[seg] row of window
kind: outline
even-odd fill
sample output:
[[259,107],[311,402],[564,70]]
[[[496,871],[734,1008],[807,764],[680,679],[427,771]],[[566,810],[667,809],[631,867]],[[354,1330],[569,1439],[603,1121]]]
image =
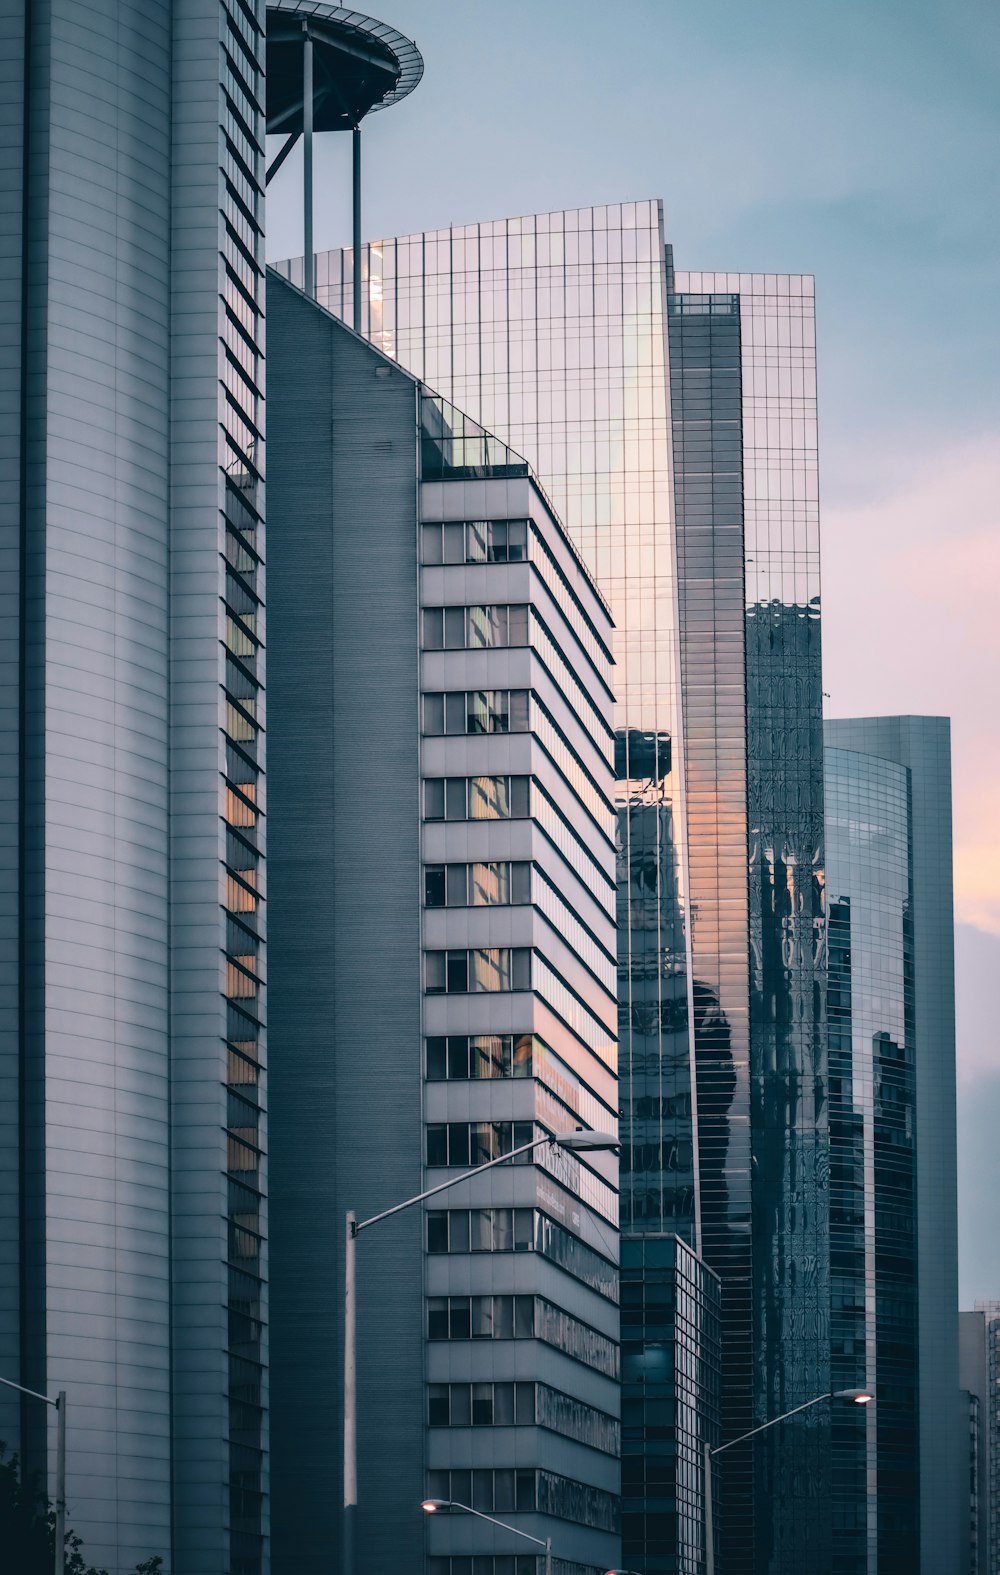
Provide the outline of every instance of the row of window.
[[427,1473],[427,1496],[465,1504],[482,1513],[491,1514],[539,1512],[609,1532],[617,1532],[619,1521],[617,1497],[605,1491],[545,1470],[503,1468],[432,1470]]
[[428,1210],[426,1231],[427,1251],[431,1254],[495,1253],[536,1251],[608,1300],[617,1303],[619,1299],[618,1273],[615,1265],[592,1249],[577,1236],[538,1210],[495,1207],[474,1209]]
[[526,561],[528,553],[528,520],[486,521],[459,521],[424,524],[422,528],[422,560],[424,564],[504,563]]
[[488,993],[531,990],[531,949],[522,947],[488,947],[425,952],[425,988],[428,994]]
[[489,1294],[490,1295],[430,1297],[427,1303],[427,1333],[430,1340],[507,1339],[534,1337],[535,1331],[535,1298],[531,1295]]
[[539,785],[526,776],[505,776],[428,778],[423,782],[423,807],[425,821],[454,821],[526,818],[533,813],[544,831],[599,901],[609,909],[613,901],[613,893],[608,879],[595,863],[592,855],[570,829]]
[[223,299],[218,313],[220,459],[227,476],[224,492],[224,557],[219,568],[226,626],[221,678],[225,691],[226,777],[222,810],[226,821],[224,891],[226,967],[226,1145],[228,1237],[228,1324],[229,1511],[233,1575],[259,1575],[262,1565],[262,1371],[260,1184],[259,1037],[258,845],[258,651],[262,628],[257,590],[260,444],[258,438],[259,402],[254,386],[264,278],[260,265],[264,116],[259,92],[265,38],[237,5],[226,4],[218,104],[221,131],[219,184],[223,224],[220,245]]
[[597,636],[572,587],[537,532],[531,530],[527,520],[463,521],[425,524],[422,528],[422,560],[425,565],[479,563],[502,563],[526,561],[529,555],[529,530],[542,550],[533,554],[539,570],[596,666],[603,669],[611,659],[604,642]]
[[429,821],[452,821],[526,818],[530,812],[530,779],[526,776],[488,776],[480,777],[427,778],[423,784],[424,818]]
[[471,1081],[537,1078],[544,1086],[544,1097],[551,1095],[588,1125],[596,1129],[605,1129],[615,1120],[614,1115],[540,1038],[531,1034],[483,1034],[474,1035],[430,1036],[425,1040],[425,1075],[429,1081]]
[[610,750],[613,732],[569,668],[543,620],[536,612],[530,621],[527,604],[476,605],[425,608],[422,614],[422,645],[425,650],[478,650],[528,646],[531,628],[530,643],[549,670],[571,708],[587,726],[595,741],[603,739],[606,750]]
[[619,1353],[617,1343],[544,1298],[530,1295],[488,1294],[435,1297],[428,1298],[427,1330],[429,1340],[459,1340],[536,1338],[606,1376],[617,1380],[619,1373]]
[[533,1425],[536,1419],[536,1385],[532,1382],[498,1382],[487,1381],[478,1383],[428,1384],[428,1425],[434,1427]]
[[428,908],[529,904],[531,900],[531,865],[527,862],[498,861],[486,863],[435,865],[426,865],[424,869],[424,901]]
[[620,1424],[616,1419],[575,1398],[542,1383],[485,1381],[472,1383],[428,1384],[428,1425],[434,1427],[491,1427],[533,1425],[543,1427],[600,1451],[618,1457],[620,1450]]
[[[477,1122],[427,1123],[426,1128],[426,1166],[431,1167],[469,1167],[495,1160],[528,1143],[537,1135],[532,1122],[495,1121],[491,1122]],[[524,1155],[524,1163],[530,1163],[530,1155]]]
[[432,736],[501,734],[529,731],[529,690],[492,689],[475,691],[427,692],[422,697],[422,725],[424,734]]
[[469,650],[527,646],[529,639],[529,609],[526,604],[502,605],[463,605],[423,609],[422,618],[422,645],[426,650]]
[[429,1080],[474,1080],[516,1078],[530,1078],[533,1074],[533,1057],[534,1037],[530,1034],[486,1034],[469,1036],[431,1036],[426,1039],[426,1075]]
[[427,1211],[427,1251],[431,1254],[455,1253],[529,1251],[535,1247],[535,1210],[529,1209],[500,1208],[433,1210]]
[[430,1556],[428,1563],[429,1575],[538,1575],[542,1561],[534,1555],[486,1554],[474,1555]]
[[[512,905],[526,905],[533,901],[531,866],[528,862],[495,861],[486,863],[426,864],[424,871],[424,901],[427,908]],[[615,989],[615,962],[567,907],[551,883],[539,873],[534,898],[541,910],[590,970],[612,994]]]

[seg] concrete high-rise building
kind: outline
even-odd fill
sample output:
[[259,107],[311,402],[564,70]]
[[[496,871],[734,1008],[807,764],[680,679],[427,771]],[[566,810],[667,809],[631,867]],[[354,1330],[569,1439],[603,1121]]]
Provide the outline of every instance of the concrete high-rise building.
[[[371,243],[363,249],[360,327],[377,344],[529,457],[612,605],[616,620],[619,847],[619,1023],[623,1129],[622,1216],[624,1236],[677,1232],[722,1276],[723,1437],[828,1389],[825,1077],[825,929],[813,297],[811,280],[785,275],[673,274],[655,201],[488,222]],[[721,1535],[733,1558],[776,1573],[820,1564],[829,1551],[829,1414],[822,1411],[725,1458]],[[355,258],[349,249],[317,257],[317,296],[345,320],[354,318]],[[624,1498],[627,1526],[647,1514],[676,1529],[680,1487]],[[625,1562],[646,1560],[650,1537],[638,1534]],[[302,262],[281,265],[300,282]]]
[[[261,769],[262,683],[264,7],[260,0],[54,0],[0,8],[4,81],[2,491],[0,525],[4,711],[0,715],[0,912],[5,954],[0,1003],[2,1219],[0,1238],[0,1373],[35,1390],[68,1393],[68,1522],[83,1536],[88,1559],[117,1573],[156,1553],[172,1571],[258,1575],[265,1545],[262,1060],[263,986]],[[44,1406],[0,1390],[0,1436],[43,1470],[56,1440]]]
[[[270,739],[271,1328],[272,1566],[276,1575],[326,1571],[337,1543],[344,1210],[364,1219],[535,1138],[617,1125],[612,623],[604,601],[523,459],[279,277],[268,282],[271,470],[269,475]],[[367,1575],[536,1575],[539,1549],[480,1517],[491,1516],[551,1544],[556,1575],[593,1575],[619,1563],[618,1163],[611,1154],[569,1154],[546,1143],[519,1162],[476,1177],[358,1235],[358,1545]],[[421,1515],[426,1496],[479,1511]]]
[[955,1123],[955,1058],[949,722],[946,718],[909,716],[835,720],[825,722],[829,934],[833,1386],[870,1386],[877,1403],[865,1414],[834,1414],[834,1527],[845,1571],[884,1575],[959,1569],[967,1496],[962,1481],[968,1426],[959,1404]]

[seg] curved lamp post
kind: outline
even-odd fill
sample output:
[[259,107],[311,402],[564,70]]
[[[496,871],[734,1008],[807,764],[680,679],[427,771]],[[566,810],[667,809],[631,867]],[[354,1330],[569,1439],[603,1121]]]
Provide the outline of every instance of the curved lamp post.
[[715,1575],[713,1504],[712,1483],[712,1462],[715,1456],[773,1427],[795,1415],[827,1400],[836,1399],[849,1401],[861,1405],[871,1404],[875,1397],[869,1391],[862,1389],[844,1389],[836,1391],[828,1391],[714,1448],[704,1445],[706,1554],[706,1575]]
[[470,1169],[365,1220],[358,1221],[353,1210],[346,1214],[344,1313],[344,1374],[343,1527],[343,1575],[355,1575],[355,1524],[357,1509],[357,1393],[356,1370],[356,1286],[355,1243],[360,1232],[488,1170],[547,1144],[571,1152],[618,1150],[620,1140],[613,1133],[580,1128],[573,1132],[559,1135],[547,1134],[512,1149],[509,1153]]
[[489,1522],[544,1548],[545,1552],[545,1575],[552,1575],[552,1549],[551,1538],[540,1539],[529,1534],[520,1529],[457,1501],[436,1499],[428,1499],[423,1501],[421,1506],[425,1513],[432,1514],[441,1511],[457,1511],[469,1514]]

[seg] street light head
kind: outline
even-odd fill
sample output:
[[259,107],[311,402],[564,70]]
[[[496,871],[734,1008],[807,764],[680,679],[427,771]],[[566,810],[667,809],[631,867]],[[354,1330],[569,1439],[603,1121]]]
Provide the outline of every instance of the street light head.
[[427,1499],[422,1502],[421,1507],[425,1513],[432,1514],[440,1510],[450,1508],[450,1501],[446,1501],[439,1499]]
[[869,1391],[862,1389],[844,1389],[833,1392],[833,1398],[851,1401],[860,1405],[866,1405],[873,1402],[874,1397]]
[[574,1132],[556,1136],[553,1140],[557,1146],[575,1152],[610,1150],[619,1150],[620,1142],[617,1136],[605,1131],[596,1131],[581,1128]]

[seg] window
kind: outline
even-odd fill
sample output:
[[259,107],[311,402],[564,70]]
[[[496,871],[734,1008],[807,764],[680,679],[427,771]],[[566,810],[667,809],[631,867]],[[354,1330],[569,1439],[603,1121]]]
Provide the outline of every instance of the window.
[[528,520],[429,523],[422,526],[422,559],[425,564],[457,564],[467,562],[519,562],[527,559]]
[[425,952],[425,990],[430,994],[489,993],[531,989],[531,948],[498,947]]
[[463,649],[466,643],[466,609],[460,606],[444,608],[425,608],[422,615],[423,629],[423,647],[428,650],[447,649]]
[[530,1209],[488,1208],[487,1209],[431,1210],[427,1216],[427,1249],[429,1253],[507,1252],[532,1250],[534,1236],[534,1211]]
[[471,864],[429,865],[425,867],[425,905],[429,907],[496,905],[528,902],[530,898],[530,865],[523,863],[496,862],[485,864]]
[[529,777],[428,778],[424,782],[424,815],[427,820],[446,820],[524,818],[529,815]]
[[618,1272],[614,1264],[596,1252],[563,1226],[534,1209],[487,1209],[429,1210],[427,1216],[427,1251],[435,1254],[481,1252],[537,1251],[613,1304],[619,1301]]
[[500,818],[523,818],[529,815],[529,777],[474,777],[469,780],[469,818],[474,820]]
[[535,1422],[535,1384],[528,1382],[478,1382],[470,1384],[428,1384],[428,1421],[430,1426],[484,1426],[529,1425]]
[[423,648],[429,650],[502,648],[528,645],[528,605],[481,605],[426,608],[423,612]]
[[426,1075],[429,1080],[519,1078],[532,1076],[534,1038],[530,1035],[492,1035],[429,1037],[426,1042]]
[[427,1481],[428,1496],[465,1503],[483,1512],[530,1512],[536,1505],[536,1471],[501,1467],[466,1470],[435,1470],[428,1472]]
[[423,732],[429,736],[467,734],[472,735],[521,732],[529,730],[529,692],[525,690],[469,691],[429,692],[422,696]]
[[428,1338],[432,1340],[499,1339],[530,1338],[534,1336],[535,1300],[532,1295],[491,1295],[438,1297],[428,1298]]
[[[429,1123],[426,1128],[426,1165],[430,1168],[478,1165],[500,1158],[531,1142],[536,1133],[532,1122],[498,1122],[469,1123]],[[531,1163],[530,1151],[523,1156],[522,1162]]]

